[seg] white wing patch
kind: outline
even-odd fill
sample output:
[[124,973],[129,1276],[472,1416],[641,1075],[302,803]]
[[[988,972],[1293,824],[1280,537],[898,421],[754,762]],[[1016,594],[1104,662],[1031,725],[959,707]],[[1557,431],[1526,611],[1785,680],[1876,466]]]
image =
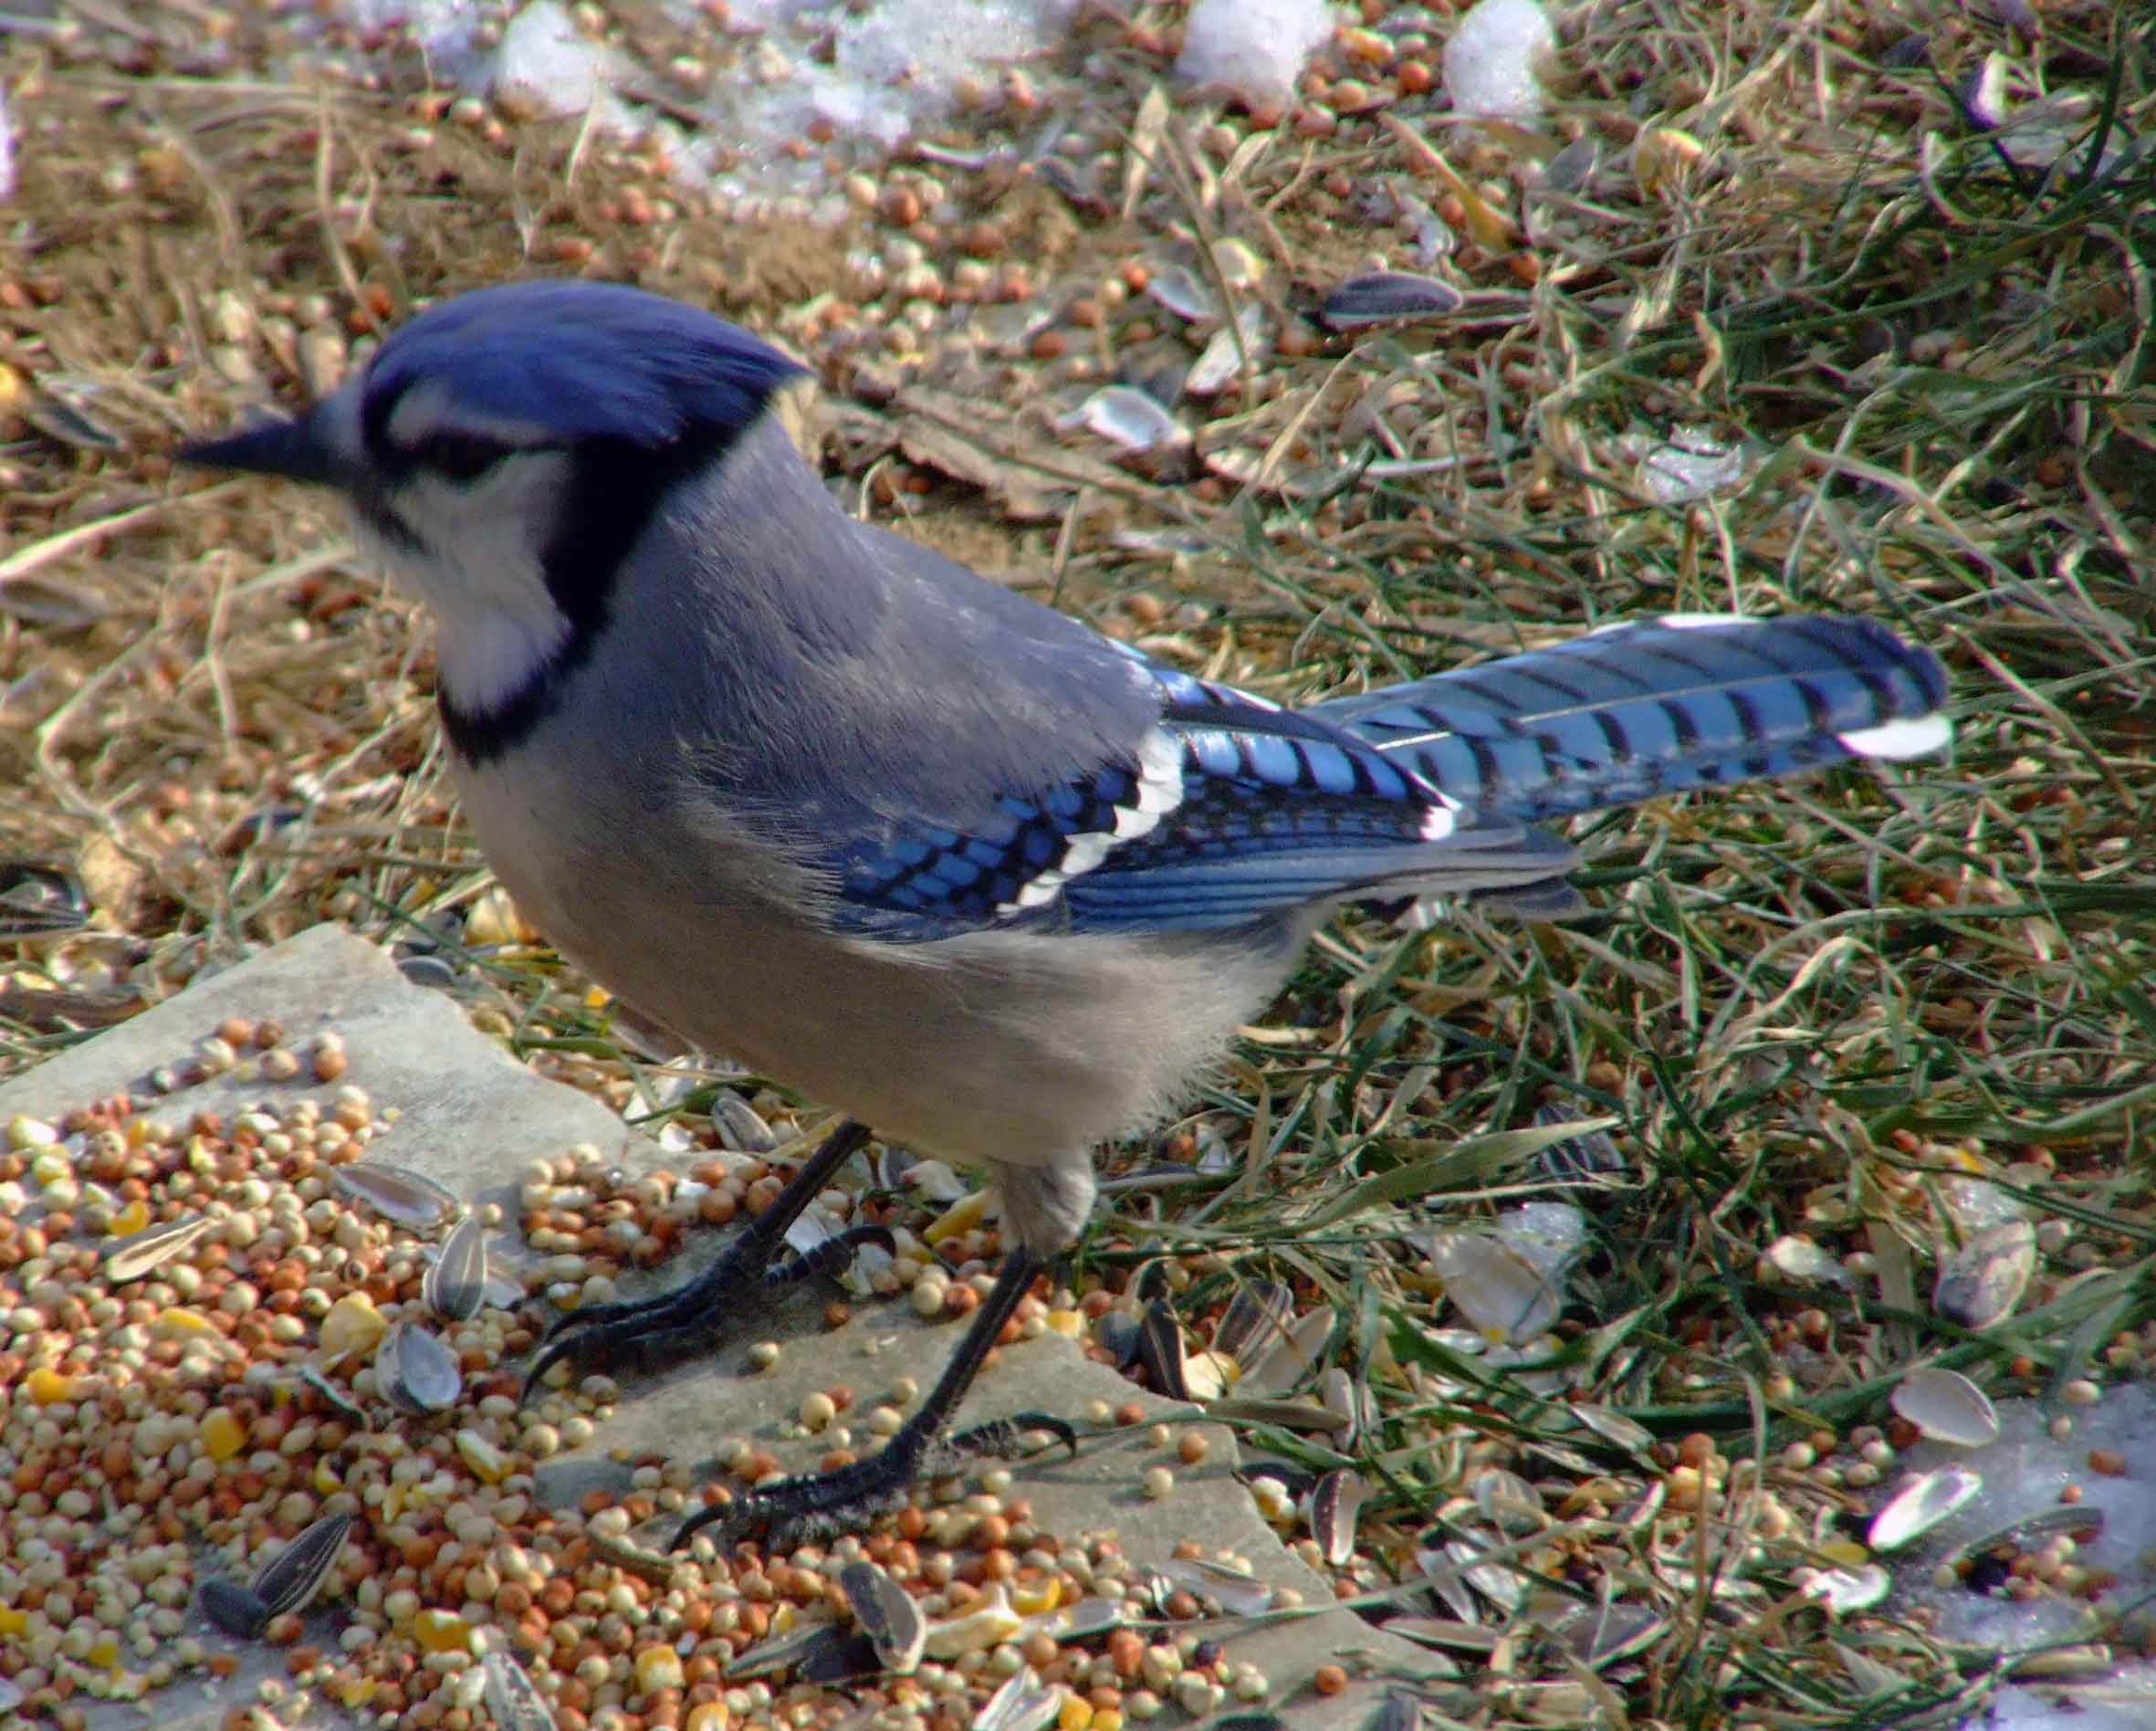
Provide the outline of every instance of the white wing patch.
[[1148,835],[1166,814],[1175,810],[1184,800],[1182,744],[1157,727],[1149,730],[1138,744],[1138,782],[1128,800],[1115,807],[1111,830],[1077,833],[1067,839],[1062,858],[1025,883],[1015,896],[997,907],[1000,916],[1008,916],[1050,903],[1068,881],[1099,866],[1117,845]]

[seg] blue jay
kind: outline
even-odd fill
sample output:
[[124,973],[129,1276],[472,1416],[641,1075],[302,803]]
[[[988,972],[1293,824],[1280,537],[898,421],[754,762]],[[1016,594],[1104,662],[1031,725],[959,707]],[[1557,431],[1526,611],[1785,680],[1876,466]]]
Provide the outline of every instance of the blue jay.
[[1295,710],[1159,663],[840,509],[770,409],[797,364],[707,312],[620,286],[541,280],[473,291],[428,309],[390,338],[361,373],[301,415],[185,448],[186,461],[330,485],[349,501],[363,547],[437,617],[439,712],[466,816],[517,906],[600,982],[681,1034],[850,1116],[708,1273],[653,1302],[588,1307],[563,1318],[540,1361],[666,1358],[710,1340],[747,1295],[801,1271],[783,1231],[869,1132],[990,1171],[1002,1194],[1006,1261],[946,1374],[883,1453],[734,1504],[727,1526],[834,1525],[887,1504],[952,1444],[947,1422],[1020,1299],[1089,1216],[1096,1147],[1156,1122],[1281,986],[1315,928],[1345,902],[1481,897],[1537,914],[1565,911],[1574,852],[1544,820],[1855,759],[1917,757],[1948,741],[1938,661],[1866,618],[1676,615],[1604,629],[1557,646]]

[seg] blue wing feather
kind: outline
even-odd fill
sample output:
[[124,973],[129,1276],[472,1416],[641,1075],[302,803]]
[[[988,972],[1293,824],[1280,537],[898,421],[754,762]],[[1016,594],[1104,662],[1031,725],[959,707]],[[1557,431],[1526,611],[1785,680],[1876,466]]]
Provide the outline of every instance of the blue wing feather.
[[1240,925],[1289,907],[1339,899],[1408,875],[1442,878],[1453,859],[1477,881],[1561,869],[1569,851],[1510,822],[1475,828],[1420,777],[1328,721],[1284,710],[1245,693],[1145,664],[1161,687],[1160,721],[1129,759],[1088,766],[1061,785],[1022,796],[1008,795],[963,834],[947,827],[906,824],[853,844],[834,855],[841,928],[895,940],[921,940],[988,926],[1041,925],[1078,931],[1201,930]]
[[1546,649],[1299,711],[1127,655],[1158,689],[1158,721],[1129,755],[1080,767],[1056,786],[1005,795],[963,828],[898,822],[833,854],[841,927],[895,940],[920,940],[996,925],[1110,932],[1222,929],[1296,907],[1362,897],[1486,893],[1531,911],[1554,911],[1573,851],[1529,824],[1679,791],[1784,773],[1849,758],[1914,756],[1944,744],[1944,674],[1934,658],[1867,619],[1830,617],[1746,620],[1678,615],[1606,630]]

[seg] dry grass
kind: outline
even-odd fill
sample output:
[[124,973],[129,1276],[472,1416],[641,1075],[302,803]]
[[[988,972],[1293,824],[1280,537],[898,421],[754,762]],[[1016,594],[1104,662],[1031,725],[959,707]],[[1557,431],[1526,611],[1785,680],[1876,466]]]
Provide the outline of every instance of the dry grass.
[[[0,261],[0,852],[79,870],[99,910],[93,933],[22,951],[0,1041],[25,1062],[231,952],[332,917],[384,938],[440,943],[476,1007],[536,1053],[623,1099],[634,1062],[549,965],[455,941],[486,878],[439,776],[421,622],[342,557],[337,524],[294,490],[173,480],[169,441],[300,385],[418,299],[517,274],[579,268],[714,303],[816,359],[832,392],[829,447],[844,487],[879,514],[922,512],[976,562],[1030,575],[1109,631],[1278,694],[1376,681],[1648,610],[1843,608],[1879,614],[1942,653],[1957,681],[1952,762],[1655,808],[1588,834],[1598,919],[1559,930],[1458,924],[1428,939],[1350,923],[1316,949],[1259,1043],[1167,1141],[1170,1153],[1225,1149],[1173,1192],[1132,1190],[1082,1254],[1083,1275],[1116,1277],[1166,1248],[1214,1252],[1341,1306],[1333,1354],[1378,1393],[1380,1415],[1349,1451],[1264,1425],[1254,1442],[1313,1469],[1352,1463],[1380,1488],[1365,1518],[1365,1583],[1388,1579],[1478,1462],[1505,1464],[1541,1484],[1553,1523],[1528,1557],[1542,1607],[1611,1582],[1663,1619],[1652,1647],[1596,1681],[1637,1723],[1917,1724],[1967,1710],[1997,1658],[1942,1649],[1905,1618],[1776,1620],[1770,1646],[1685,1572],[1703,1559],[1740,1608],[1778,1602],[1858,1496],[1777,1468],[1650,1543],[1596,1538],[1576,1509],[1654,1482],[1693,1432],[1738,1459],[1880,1420],[1896,1368],[1941,1353],[1998,1394],[2136,1369],[2150,1354],[2153,996],[2156,429],[2150,376],[2156,174],[2093,174],[2092,140],[2129,152],[2156,129],[2156,45],[2130,6],[2052,5],[2037,48],[1956,8],[1661,3],[1586,6],[1568,31],[1564,125],[1602,148],[1595,179],[1570,194],[1520,190],[1531,145],[1491,143],[1401,110],[1523,233],[1454,251],[1475,317],[1334,341],[1295,322],[1264,383],[1198,426],[1199,454],[1245,453],[1243,467],[1164,480],[1056,456],[1046,417],[1083,392],[1072,354],[1137,370],[1182,339],[1136,300],[1047,353],[1006,306],[982,309],[985,342],[933,338],[913,357],[865,339],[848,247],[882,244],[868,219],[833,241],[697,211],[633,221],[669,191],[651,162],[555,123],[415,129],[420,68],[396,59],[379,92],[192,79],[152,54],[132,72],[18,41],[1,58],[25,169]],[[1408,257],[1386,188],[1445,199],[1410,140],[1354,118],[1235,166],[1178,112],[1134,212],[1049,222],[1031,183],[938,170],[974,220],[1027,237],[1037,299],[1062,307],[1122,268],[1232,236],[1270,265],[1260,298],[1293,315],[1375,250]],[[1467,1134],[1549,1107],[1614,1118],[1637,1181],[1600,1197],[1562,1338],[1571,1397],[1628,1411],[1662,1452],[1600,1446],[1521,1383],[1472,1369],[1445,1342],[1404,1233],[1545,1189],[1531,1161],[1436,1159]],[[2076,1251],[2040,1271],[2018,1319],[1974,1339],[1921,1303],[1946,1228],[1940,1176],[2001,1175]],[[1988,50],[2062,101],[2073,148],[2046,169],[1972,130],[1951,92]],[[1681,425],[1753,451],[1744,485],[1683,506],[1653,503],[1639,458]],[[920,456],[932,406],[895,383],[1012,405],[977,491]],[[1494,1693],[1442,1699],[1512,1724],[1584,1687],[1520,1616],[1524,1668]],[[1860,1295],[1764,1280],[1765,1248],[1793,1231],[1887,1272]],[[1110,143],[1163,62],[1098,20],[1085,41],[1118,75],[1086,82]],[[1891,1709],[1851,1704],[1827,1631],[1911,1679]],[[1900,19],[1934,31],[1929,65],[1884,67]],[[1177,1299],[1195,1324],[1231,1289],[1219,1271]],[[1003,508],[1045,487],[1047,521],[1010,524]]]

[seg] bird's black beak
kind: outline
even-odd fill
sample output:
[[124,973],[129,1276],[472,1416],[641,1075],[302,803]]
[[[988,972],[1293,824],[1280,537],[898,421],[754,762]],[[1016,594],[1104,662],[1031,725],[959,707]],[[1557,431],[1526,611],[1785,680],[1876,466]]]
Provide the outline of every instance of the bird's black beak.
[[222,438],[187,443],[175,451],[179,460],[196,466],[276,476],[308,483],[335,486],[340,479],[335,450],[317,427],[314,411],[295,420],[269,422]]

